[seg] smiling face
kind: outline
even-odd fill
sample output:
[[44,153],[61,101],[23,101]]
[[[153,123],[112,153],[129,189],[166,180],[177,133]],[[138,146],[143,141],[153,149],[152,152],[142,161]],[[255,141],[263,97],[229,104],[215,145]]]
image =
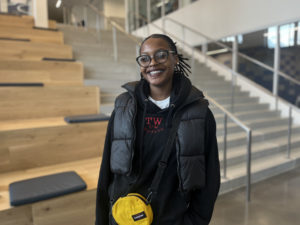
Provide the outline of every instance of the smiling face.
[[166,41],[160,38],[150,38],[145,41],[141,47],[140,52],[141,55],[147,55],[151,57],[151,61],[148,67],[140,67],[142,75],[149,83],[152,90],[155,88],[164,89],[170,89],[172,85],[172,81],[175,67],[178,62],[178,57],[170,52],[167,60],[163,63],[156,62],[154,58],[155,53],[160,50],[164,50],[171,51],[170,47]]

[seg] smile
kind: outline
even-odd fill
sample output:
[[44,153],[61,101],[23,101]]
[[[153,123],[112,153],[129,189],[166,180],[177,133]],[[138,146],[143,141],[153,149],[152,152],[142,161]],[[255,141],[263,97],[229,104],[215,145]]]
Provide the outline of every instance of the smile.
[[148,73],[150,76],[154,76],[159,74],[163,72],[163,70],[154,70]]

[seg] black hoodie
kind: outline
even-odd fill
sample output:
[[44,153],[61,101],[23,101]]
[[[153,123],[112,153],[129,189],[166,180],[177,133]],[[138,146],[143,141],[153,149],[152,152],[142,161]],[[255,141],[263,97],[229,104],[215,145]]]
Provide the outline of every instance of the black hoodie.
[[[175,111],[184,103],[189,94],[192,87],[191,83],[186,77],[178,75],[174,75],[172,91],[170,101],[170,107],[163,110],[158,107],[148,99],[149,93],[149,85],[145,80],[141,80],[136,86],[134,93],[136,97],[138,105],[137,115],[135,124],[137,130],[134,159],[133,162],[133,170],[130,176],[115,175],[111,173],[109,164],[111,135],[114,113],[112,115],[108,128],[102,163],[101,168],[97,194],[96,221],[96,225],[105,225],[109,224],[109,199],[113,199],[109,194],[113,190],[114,196],[113,201],[117,200],[117,198],[131,192],[135,193],[139,193],[146,197],[149,192],[149,189],[159,161],[164,150],[169,131],[172,126],[171,122]],[[151,204],[154,215],[153,225],[200,225],[208,224],[211,218],[214,204],[219,189],[220,181],[218,153],[216,138],[216,127],[214,117],[209,109],[206,118],[206,141],[205,145],[207,165],[206,166],[207,179],[205,188],[188,193],[182,193],[179,188],[179,182],[177,172],[177,162],[175,144],[174,146],[157,193],[152,200]]]

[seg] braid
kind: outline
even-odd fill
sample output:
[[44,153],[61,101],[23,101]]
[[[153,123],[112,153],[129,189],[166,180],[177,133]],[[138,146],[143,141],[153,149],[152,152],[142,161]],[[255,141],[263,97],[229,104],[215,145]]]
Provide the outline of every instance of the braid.
[[[144,43],[144,42],[151,38],[160,38],[166,41],[168,44],[171,50],[175,52],[174,54],[177,55],[179,62],[176,66],[175,68],[175,72],[186,76],[188,77],[191,72],[191,68],[189,64],[185,61],[189,60],[181,54],[178,54],[176,44],[169,36],[162,34],[153,34],[145,38],[141,44],[141,47]],[[140,49],[141,51],[141,48]]]

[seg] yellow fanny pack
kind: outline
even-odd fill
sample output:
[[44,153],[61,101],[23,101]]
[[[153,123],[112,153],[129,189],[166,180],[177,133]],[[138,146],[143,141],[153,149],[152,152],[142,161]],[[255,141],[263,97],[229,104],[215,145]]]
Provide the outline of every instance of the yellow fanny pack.
[[112,208],[112,214],[114,219],[117,223],[119,225],[149,225],[152,223],[153,219],[153,214],[152,209],[150,204],[146,199],[146,198],[141,195],[137,193],[129,193],[128,195],[124,197],[120,197],[114,204]]

